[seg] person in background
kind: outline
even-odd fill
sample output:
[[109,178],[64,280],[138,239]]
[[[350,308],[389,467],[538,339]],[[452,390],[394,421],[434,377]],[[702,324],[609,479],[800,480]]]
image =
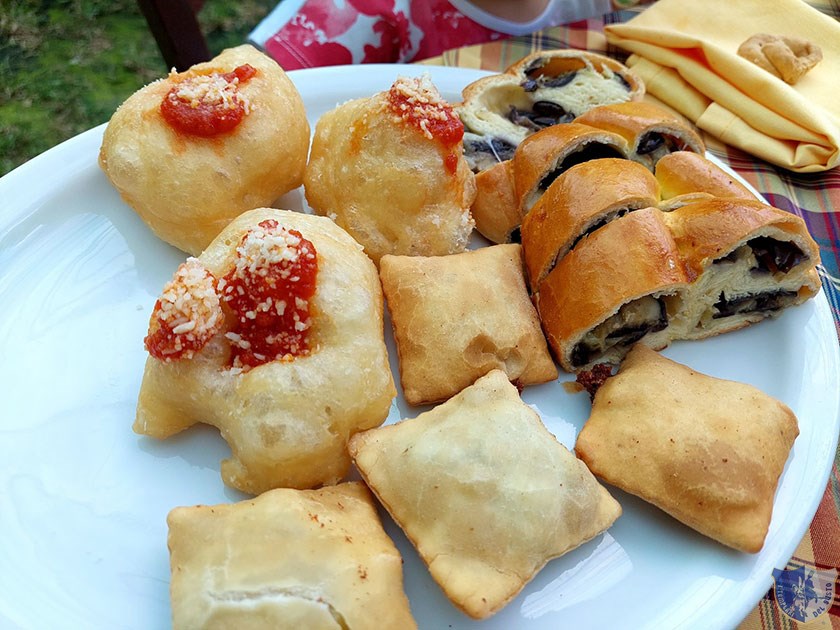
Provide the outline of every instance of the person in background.
[[525,34],[549,27],[597,16],[637,4],[640,0],[284,0],[249,34],[249,40],[272,57],[286,70],[331,65],[408,62],[429,58],[451,49]]

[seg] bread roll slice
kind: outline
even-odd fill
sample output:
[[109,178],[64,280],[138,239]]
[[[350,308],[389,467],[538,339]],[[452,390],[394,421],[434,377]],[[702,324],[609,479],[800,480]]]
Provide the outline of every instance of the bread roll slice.
[[802,219],[792,214],[754,200],[720,199],[716,198],[690,204],[665,215],[692,281],[691,289],[671,327],[675,339],[700,339],[737,329],[777,314],[788,307],[800,304],[818,293],[821,284],[815,268],[820,259],[819,248],[810,236]]
[[593,233],[562,259],[539,285],[535,299],[544,331],[557,360],[567,371],[576,371],[596,362],[618,362],[633,343],[640,340],[654,348],[664,348],[670,340],[669,321],[680,310],[690,279],[675,241],[659,210],[647,207],[611,222]]
[[525,217],[521,227],[525,261],[531,289],[536,290],[539,284],[562,258],[582,239],[610,221],[634,210],[656,206],[659,201],[659,184],[650,171],[637,163],[622,159],[606,158],[582,163],[574,166],[557,178]]
[[755,200],[755,194],[738,180],[701,154],[688,151],[676,151],[660,158],[655,167],[655,174],[660,186],[660,195],[664,204],[660,204],[660,208],[665,209],[673,204],[676,199],[684,199],[686,195],[695,195],[702,193],[716,197]]
[[577,164],[590,160],[608,157],[619,158],[626,158],[628,149],[626,141],[619,135],[589,126],[575,123],[551,127],[529,137],[518,146],[513,159],[512,171],[515,190],[521,216],[525,216],[553,181],[562,173]]
[[664,108],[645,102],[629,102],[602,106],[592,109],[579,117],[576,122],[593,126],[622,136],[627,141],[629,148],[628,157],[653,170],[659,159],[675,151],[691,151],[702,155],[706,152],[702,139],[689,123]]
[[593,232],[564,257],[537,287],[536,302],[545,333],[558,361],[568,371],[578,371],[600,362],[617,363],[637,340],[657,350],[678,339],[701,339],[733,330],[775,315],[816,295],[821,287],[815,266],[819,263],[819,249],[801,218],[757,201],[713,198],[685,205],[669,213],[653,207],[635,211]]
[[504,73],[481,78],[464,88],[459,113],[467,131],[482,137],[488,142],[492,139],[515,147],[526,137],[549,126],[569,122],[590,109],[600,105],[641,99],[644,94],[644,85],[640,78],[623,64],[599,54],[578,50],[554,50],[539,52],[526,56],[508,68]]
[[476,195],[471,210],[475,223],[475,227],[481,234],[494,243],[501,244],[520,240],[518,234],[521,218],[512,177],[512,163],[508,160],[497,164],[475,175]]

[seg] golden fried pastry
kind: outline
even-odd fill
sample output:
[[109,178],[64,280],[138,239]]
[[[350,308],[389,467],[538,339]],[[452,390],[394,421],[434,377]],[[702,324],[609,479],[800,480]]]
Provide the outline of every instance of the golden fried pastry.
[[549,560],[570,551],[607,529],[621,513],[621,508],[584,465],[554,438],[531,408],[523,402],[503,371],[494,370],[447,402],[415,418],[354,435],[348,447],[364,479],[416,547],[432,575],[453,604],[475,619],[487,618],[507,604]]
[[248,44],[224,51],[214,59],[145,86],[119,106],[105,130],[98,163],[124,200],[161,239],[191,254],[198,255],[229,222],[244,211],[270,204],[283,194],[301,185],[309,143],[309,128],[302,100],[293,83],[274,61]]
[[605,158],[580,163],[559,175],[523,220],[521,228],[522,241],[527,244],[524,254],[531,289],[536,290],[539,284],[565,255],[583,238],[608,222],[634,210],[654,206],[659,202],[660,194],[658,180],[643,165],[623,159]]
[[629,352],[616,376],[607,379],[595,395],[591,415],[579,435],[574,449],[596,476],[653,504],[694,529],[732,548],[756,554],[762,547],[770,523],[776,486],[798,432],[797,419],[787,406],[751,386],[709,377],[661,356],[640,343]]
[[253,495],[280,486],[303,488],[338,482],[350,467],[345,443],[352,433],[382,424],[396,393],[383,336],[383,298],[375,266],[347,233],[326,218],[282,210],[258,209],[239,215],[197,259],[189,259],[165,288],[152,314],[146,345],[149,352],[139,396],[134,431],[163,440],[199,422],[216,426],[231,447],[232,457],[222,462],[222,476],[226,484]]
[[683,205],[669,213],[653,208],[639,209],[592,231],[569,252],[538,285],[535,299],[544,331],[558,361],[568,371],[578,371],[599,362],[617,363],[637,340],[658,350],[677,339],[700,339],[724,333],[773,316],[816,295],[821,286],[816,270],[820,252],[800,217],[754,200],[712,198]]
[[795,84],[808,72],[821,61],[823,56],[820,47],[810,41],[798,37],[768,34],[756,34],[744,41],[739,47],[737,53],[741,56],[789,84]]
[[377,263],[384,254],[411,255],[442,255],[465,251],[474,224],[469,209],[475,195],[474,177],[463,156],[463,125],[427,77],[418,79],[398,78],[389,91],[348,102],[323,115],[317,123],[305,179],[306,199],[315,212],[333,219],[363,245],[368,255]]
[[457,108],[466,128],[465,151],[472,169],[478,173],[498,162],[509,159],[517,145],[528,136],[547,127],[569,122],[594,107],[605,104],[640,100],[644,94],[644,85],[639,77],[623,64],[602,55],[585,51],[568,49],[543,51],[526,56],[501,73],[479,79],[463,89],[463,103]]
[[254,499],[234,504],[174,508],[168,515],[171,580],[172,627],[176,630],[235,628],[249,630],[416,628],[403,587],[402,558],[383,529],[369,491],[358,481],[315,490],[276,489]]
[[491,370],[500,369],[520,387],[552,380],[557,377],[557,370],[550,355],[534,308],[529,298],[525,284],[520,245],[511,244],[493,246],[449,256],[431,257],[385,256],[381,261],[380,274],[392,322],[399,358],[400,375],[406,401],[413,405],[446,400]]

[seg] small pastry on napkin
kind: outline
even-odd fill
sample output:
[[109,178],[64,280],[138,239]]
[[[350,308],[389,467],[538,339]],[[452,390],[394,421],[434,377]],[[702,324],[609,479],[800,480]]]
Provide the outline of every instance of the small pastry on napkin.
[[756,34],[746,40],[738,49],[738,54],[790,84],[795,84],[810,70],[822,60],[822,50],[810,41],[800,38],[787,37],[782,35]]
[[[799,0],[714,0],[688,5],[682,0],[661,0],[625,24],[607,25],[604,30],[609,42],[633,53],[626,64],[641,77],[649,93],[691,120],[701,129],[724,142],[772,163],[796,172],[820,172],[840,164],[840,102],[836,97],[836,79],[840,74],[840,23]],[[824,59],[793,86],[738,54],[739,47],[756,33],[781,34],[791,42],[801,38],[823,49]]]
[[626,356],[617,375],[606,380],[595,395],[591,415],[579,435],[574,450],[597,477],[642,498],[701,533],[737,550],[756,554],[762,547],[769,527],[777,484],[799,430],[796,417],[786,405],[750,385],[710,377],[666,358],[640,343]]

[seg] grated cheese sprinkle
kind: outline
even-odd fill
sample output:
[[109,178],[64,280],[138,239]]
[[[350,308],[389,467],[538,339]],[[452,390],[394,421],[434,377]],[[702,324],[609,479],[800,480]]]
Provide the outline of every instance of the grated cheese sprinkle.
[[232,110],[243,107],[246,115],[250,113],[251,107],[249,99],[238,90],[240,80],[235,76],[231,81],[219,73],[215,72],[207,75],[196,74],[185,78],[179,81],[175,88],[170,94],[169,98],[179,99],[195,109],[201,106],[210,106],[223,109]]
[[166,283],[153,311],[145,344],[148,351],[157,358],[167,361],[175,359],[191,359],[222,327],[224,319],[219,297],[216,291],[216,280],[198,259],[190,257],[177,269],[172,279]]

